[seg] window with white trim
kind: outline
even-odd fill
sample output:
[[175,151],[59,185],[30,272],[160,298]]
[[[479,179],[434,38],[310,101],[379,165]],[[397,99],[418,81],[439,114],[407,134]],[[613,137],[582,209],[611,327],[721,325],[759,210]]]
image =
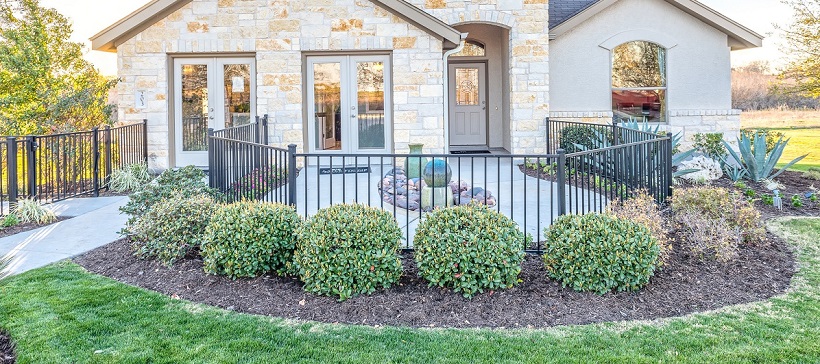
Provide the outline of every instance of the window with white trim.
[[630,118],[648,122],[665,122],[667,111],[667,98],[666,49],[658,44],[646,41],[631,41],[615,47],[612,51],[612,107],[615,118],[622,119]]

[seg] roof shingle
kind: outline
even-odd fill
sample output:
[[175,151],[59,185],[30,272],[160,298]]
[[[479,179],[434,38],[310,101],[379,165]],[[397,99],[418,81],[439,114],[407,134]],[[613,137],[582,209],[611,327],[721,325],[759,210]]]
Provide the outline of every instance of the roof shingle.
[[549,28],[551,29],[567,20],[593,4],[600,0],[551,0],[549,3]]

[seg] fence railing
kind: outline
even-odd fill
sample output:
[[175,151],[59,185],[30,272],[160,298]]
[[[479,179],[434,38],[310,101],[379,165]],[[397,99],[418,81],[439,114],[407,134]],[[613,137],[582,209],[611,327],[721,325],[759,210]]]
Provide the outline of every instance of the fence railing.
[[31,198],[46,203],[83,195],[98,195],[100,191],[107,188],[112,171],[128,164],[147,161],[147,142],[146,121],[139,123],[116,127],[96,128],[90,131],[39,136],[7,137],[0,139],[0,214],[9,213],[9,206],[21,198]]
[[[309,217],[322,208],[341,203],[357,203],[372,206],[390,212],[402,228],[405,250],[411,250],[415,229],[430,210],[460,204],[479,203],[504,214],[516,221],[527,236],[526,251],[541,252],[545,228],[561,215],[602,212],[610,201],[628,196],[644,188],[660,202],[670,195],[671,178],[671,137],[637,131],[619,126],[606,125],[599,128],[618,135],[617,140],[609,140],[606,145],[567,153],[563,148],[556,148],[553,153],[528,155],[446,154],[378,154],[296,153],[297,145],[279,148],[252,141],[228,138],[229,132],[212,132],[209,138],[210,185],[227,194],[230,200],[249,199],[292,204],[303,217]],[[550,130],[559,130],[574,123],[547,120]],[[418,177],[431,161],[436,161],[428,166],[435,171],[426,182]],[[556,143],[560,133],[546,139]]]

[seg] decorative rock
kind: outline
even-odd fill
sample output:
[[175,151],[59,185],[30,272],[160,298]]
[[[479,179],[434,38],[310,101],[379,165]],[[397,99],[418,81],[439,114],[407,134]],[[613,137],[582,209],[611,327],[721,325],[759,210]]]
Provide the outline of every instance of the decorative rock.
[[463,194],[465,194],[468,196],[475,196],[482,195],[486,192],[485,191],[483,188],[479,187],[475,187],[465,191]]
[[449,184],[452,174],[451,169],[445,160],[441,159],[433,159],[432,161],[428,162],[423,171],[422,177],[428,186],[437,187],[445,187]]

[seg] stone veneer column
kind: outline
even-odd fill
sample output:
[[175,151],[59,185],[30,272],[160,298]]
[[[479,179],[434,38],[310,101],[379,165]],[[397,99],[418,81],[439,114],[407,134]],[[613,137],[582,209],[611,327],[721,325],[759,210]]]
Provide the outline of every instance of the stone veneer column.
[[549,67],[548,0],[489,0],[475,1],[409,0],[415,5],[427,11],[450,25],[455,25],[472,22],[489,23],[510,29],[509,78],[511,89],[507,90],[510,94],[510,132],[512,153],[517,154],[544,153],[546,149],[545,145],[545,120],[549,111]]

